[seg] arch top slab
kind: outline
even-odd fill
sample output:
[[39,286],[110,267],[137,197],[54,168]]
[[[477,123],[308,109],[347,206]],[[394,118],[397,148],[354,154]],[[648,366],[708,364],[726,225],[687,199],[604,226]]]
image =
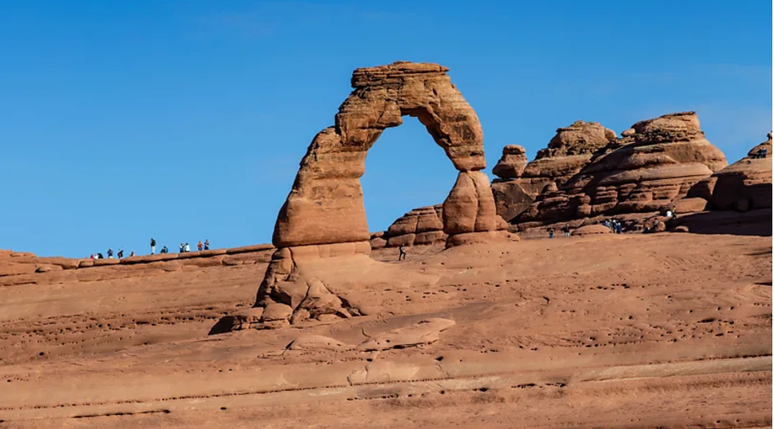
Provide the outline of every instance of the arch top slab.
[[335,125],[323,130],[315,136],[302,161],[292,189],[278,216],[273,238],[274,245],[280,247],[366,241],[370,238],[362,197],[362,190],[359,179],[364,174],[366,154],[384,130],[402,124],[402,116],[408,115],[418,118],[460,173],[477,172],[486,167],[483,148],[483,134],[477,115],[450,80],[447,68],[436,64],[426,63],[396,62],[388,65],[355,69],[351,81],[353,90],[340,107],[335,117]]

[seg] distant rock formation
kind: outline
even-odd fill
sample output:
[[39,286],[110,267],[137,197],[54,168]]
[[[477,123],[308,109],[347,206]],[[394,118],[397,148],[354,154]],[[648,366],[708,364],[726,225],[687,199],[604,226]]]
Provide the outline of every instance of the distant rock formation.
[[[710,203],[713,210],[729,210],[746,211],[751,209],[768,208],[772,207],[772,163],[771,159],[772,141],[772,132],[768,133],[767,140],[751,149],[748,156],[717,172],[707,181],[706,185],[711,191]],[[760,157],[761,151],[765,149],[766,153],[765,157]]]
[[[558,128],[555,135],[550,141],[547,148],[540,150],[532,162],[526,163],[526,157],[521,146],[506,146],[503,151],[503,156],[493,170],[498,177],[492,184],[492,190],[495,197],[497,214],[505,220],[510,222],[532,205],[536,197],[543,192],[555,190],[576,174],[590,162],[594,153],[605,147],[617,137],[613,131],[595,122],[585,122],[579,120],[567,127]],[[522,162],[527,164],[520,168]]]
[[404,215],[393,223],[388,229],[386,233],[386,246],[393,247],[397,247],[403,245],[407,246],[433,244],[439,242],[446,242],[447,236],[443,230],[443,205],[439,205],[424,207],[414,209]]
[[[621,138],[612,140],[597,150],[587,165],[555,189],[545,189],[532,205],[515,220],[520,224],[527,227],[603,215],[655,212],[666,209],[685,196],[694,184],[720,170],[728,164],[722,152],[706,140],[695,112],[681,112],[639,122],[623,133]],[[598,137],[597,143],[612,135],[605,133],[605,137]],[[524,177],[530,168],[531,162],[525,171]]]
[[515,179],[521,177],[525,168],[528,163],[524,147],[517,145],[508,145],[503,148],[502,156],[493,169],[493,173],[500,178],[504,180]]

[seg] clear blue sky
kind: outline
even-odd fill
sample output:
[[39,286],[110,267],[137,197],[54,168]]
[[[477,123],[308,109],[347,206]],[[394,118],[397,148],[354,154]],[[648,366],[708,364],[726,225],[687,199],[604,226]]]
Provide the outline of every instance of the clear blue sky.
[[[269,242],[277,212],[291,187],[300,160],[316,132],[332,124],[339,105],[349,94],[352,69],[403,60],[440,63],[449,67],[452,79],[479,115],[484,131],[489,175],[505,144],[523,144],[531,157],[548,142],[556,128],[578,120],[597,121],[619,133],[634,122],[674,111],[697,110],[707,136],[733,162],[765,138],[772,121],[772,12],[769,0],[625,1],[318,1],[310,2],[202,1],[33,0],[0,2],[0,222],[0,248],[79,258],[112,247],[145,254],[151,235],[174,251],[180,242],[209,238],[216,248]],[[410,208],[442,202],[456,178],[455,169],[419,123],[411,117],[401,127],[387,130],[369,154],[363,184],[370,229],[382,230]]]

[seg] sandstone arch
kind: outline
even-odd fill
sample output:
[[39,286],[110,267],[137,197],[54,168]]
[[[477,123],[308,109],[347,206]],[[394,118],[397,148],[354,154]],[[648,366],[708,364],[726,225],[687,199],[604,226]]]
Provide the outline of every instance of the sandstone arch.
[[447,246],[490,239],[497,228],[494,200],[487,176],[479,170],[485,169],[482,130],[476,114],[450,80],[445,67],[436,64],[397,62],[389,65],[354,70],[352,81],[353,91],[340,107],[333,126],[323,130],[316,135],[302,160],[292,188],[275,224],[273,244],[277,247],[259,289],[254,310],[248,314],[228,317],[218,323],[240,329],[251,323],[270,328],[314,318],[358,315],[362,310],[341,295],[323,273],[328,262],[321,264],[320,258],[351,255],[349,259],[335,261],[339,280],[345,271],[358,272],[373,261],[362,255],[370,253],[369,232],[363,203],[360,177],[364,174],[366,154],[384,130],[402,124],[402,116],[416,116],[459,171],[457,180],[443,205],[444,232],[449,235]]
[[335,126],[324,129],[316,135],[303,159],[291,192],[280,212],[274,231],[273,242],[278,248],[295,246],[368,241],[370,236],[362,200],[362,190],[359,179],[364,174],[366,154],[385,129],[402,124],[402,116],[414,116],[424,125],[437,144],[442,147],[460,174],[449,202],[452,209],[444,223],[447,235],[491,231],[495,229],[494,204],[487,177],[479,171],[484,169],[483,133],[476,114],[449,79],[446,68],[435,64],[398,62],[389,65],[355,70],[352,79],[353,91],[341,106],[335,118]]

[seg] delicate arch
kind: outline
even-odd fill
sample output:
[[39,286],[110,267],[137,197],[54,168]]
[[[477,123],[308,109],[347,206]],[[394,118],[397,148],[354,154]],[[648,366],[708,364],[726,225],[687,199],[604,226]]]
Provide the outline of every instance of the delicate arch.
[[353,91],[340,107],[333,127],[326,128],[316,135],[302,161],[292,189],[278,216],[273,237],[274,246],[285,247],[367,241],[370,235],[366,219],[359,178],[364,174],[366,154],[385,129],[402,124],[402,116],[414,116],[424,125],[437,144],[442,147],[463,178],[458,178],[459,185],[474,192],[451,192],[459,197],[448,203],[453,205],[450,215],[468,217],[467,221],[453,223],[457,226],[445,225],[448,234],[491,231],[495,229],[494,202],[486,176],[478,171],[485,168],[482,130],[475,112],[452,83],[446,73],[448,69],[437,64],[397,62],[389,65],[354,70],[352,81]]

